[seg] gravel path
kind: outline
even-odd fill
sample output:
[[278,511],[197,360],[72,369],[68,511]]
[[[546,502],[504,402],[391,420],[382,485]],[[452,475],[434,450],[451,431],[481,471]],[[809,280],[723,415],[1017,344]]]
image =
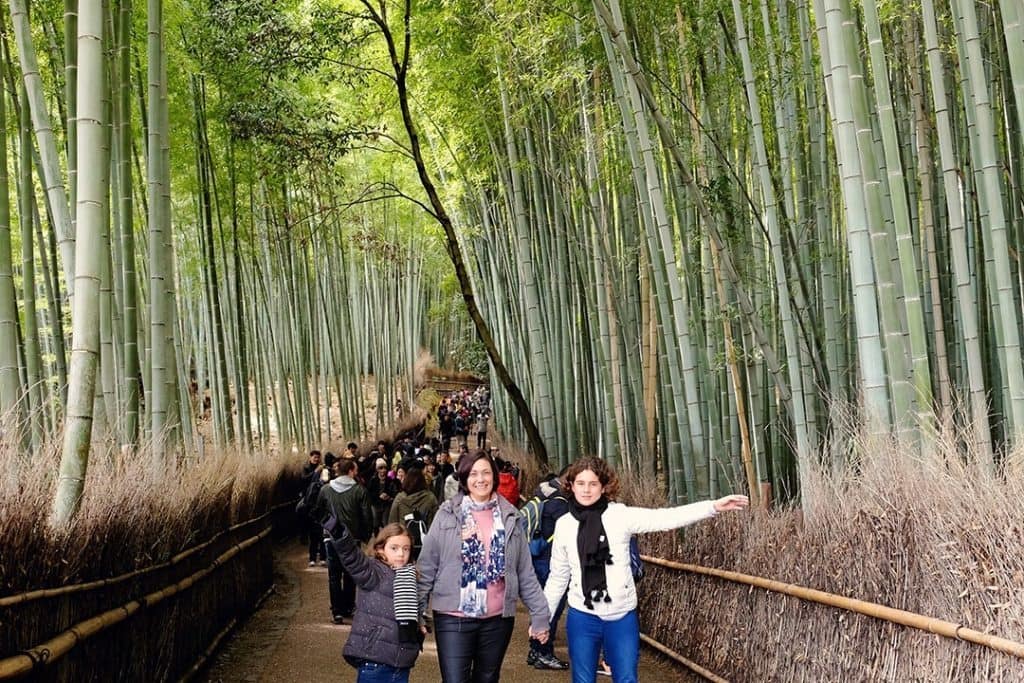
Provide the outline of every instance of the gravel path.
[[[349,631],[349,625],[334,625],[330,619],[326,567],[307,567],[305,546],[293,541],[278,546],[275,553],[275,593],[266,600],[261,609],[239,628],[222,648],[199,680],[230,683],[274,683],[328,681],[354,681],[356,672],[341,657],[341,650]],[[517,628],[508,651],[502,673],[502,683],[569,683],[569,672],[539,671],[524,664],[528,646],[525,630],[526,616],[524,611],[517,619]],[[641,652],[640,681],[668,682],[691,680],[686,673],[645,648]],[[412,672],[411,683],[433,683],[440,680],[434,641],[430,635]],[[557,656],[567,660],[564,631],[560,628],[556,646]],[[600,676],[598,681],[611,681]]]

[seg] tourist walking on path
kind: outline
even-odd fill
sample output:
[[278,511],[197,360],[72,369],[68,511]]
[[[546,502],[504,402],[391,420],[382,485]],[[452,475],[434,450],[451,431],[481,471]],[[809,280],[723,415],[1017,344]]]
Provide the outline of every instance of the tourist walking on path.
[[[338,461],[335,465],[337,476],[321,489],[313,512],[314,518],[322,520],[332,516],[344,525],[357,540],[364,542],[370,538],[372,522],[368,497],[364,488],[355,481],[356,462],[347,459]],[[351,577],[345,570],[332,545],[327,543],[327,558],[331,613],[335,623],[342,623],[343,619],[351,617],[355,607],[355,586]]]
[[416,570],[410,559],[412,539],[401,524],[389,524],[378,533],[372,545],[374,559],[369,558],[345,525],[330,516],[323,528],[331,536],[330,546],[354,584],[358,587],[351,630],[343,650],[343,658],[358,670],[356,683],[408,683],[410,671],[420,653],[426,629],[423,620],[423,607],[418,598]]
[[572,464],[566,474],[565,490],[569,497],[569,511],[556,522],[551,552],[550,571],[544,591],[549,609],[553,612],[567,589],[569,610],[566,626],[573,683],[594,683],[601,648],[615,683],[636,683],[639,655],[639,626],[636,590],[630,564],[629,543],[633,534],[674,529],[711,517],[720,512],[744,509],[749,504],[746,496],[734,495],[677,507],[653,509],[631,507],[615,502],[618,491],[618,480],[614,470],[599,458],[585,457]]
[[423,469],[418,467],[411,467],[406,474],[403,483],[403,489],[395,498],[390,511],[389,522],[402,524],[410,530],[413,542],[412,561],[417,560],[422,546],[423,537],[418,529],[428,530],[433,521],[439,505],[435,495],[428,489]]
[[543,593],[534,573],[527,541],[516,508],[494,493],[499,471],[487,452],[477,451],[456,463],[461,492],[440,507],[425,540],[419,563],[421,597],[431,599],[436,643],[442,680],[446,683],[491,683],[499,681],[501,665],[512,635],[517,600],[521,598],[530,613],[529,634],[542,642],[547,640],[550,617]]
[[[551,545],[557,520],[567,513],[569,505],[567,495],[563,489],[564,479],[552,473],[537,486],[534,496],[543,502],[537,536],[530,543],[533,566],[540,585],[545,588],[550,571]],[[546,643],[542,643],[534,638],[530,638],[530,647],[526,663],[538,669],[563,670],[569,668],[569,664],[555,657],[554,642],[558,621],[566,603],[564,594],[556,608],[551,610],[550,635]]]
[[303,540],[308,546],[308,566],[316,566],[318,559],[321,563],[326,561],[326,551],[323,541],[322,530],[318,521],[311,516],[312,508],[315,503],[321,486],[320,475],[324,468],[321,451],[314,449],[309,452],[308,462],[303,466],[302,475],[302,497],[296,509],[299,519],[299,524],[303,534]]
[[367,492],[371,507],[372,517],[372,528],[375,533],[386,524],[392,503],[399,490],[399,484],[396,479],[390,477],[386,461],[382,458],[378,458],[375,463],[375,472],[367,485]]

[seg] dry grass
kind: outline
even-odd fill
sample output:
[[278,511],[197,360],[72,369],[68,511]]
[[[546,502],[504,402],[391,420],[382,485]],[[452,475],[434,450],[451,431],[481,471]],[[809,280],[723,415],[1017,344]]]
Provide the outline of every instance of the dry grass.
[[[817,471],[804,486],[805,509],[727,515],[681,532],[646,536],[640,546],[649,554],[776,579],[936,617],[1019,641],[1024,640],[1024,520],[1019,502],[1024,498],[1024,472],[1011,466],[1001,473],[988,473],[966,461],[948,434],[941,434],[923,457],[914,455],[918,448],[860,434],[844,441],[855,462],[840,473]],[[644,629],[687,656],[734,681],[1020,681],[1024,667],[1020,661],[991,650],[724,581],[651,567],[641,588]]]
[[0,486],[0,595],[13,594],[27,590],[109,577],[160,562],[189,546],[204,541],[230,525],[262,513],[291,494],[299,463],[279,456],[208,451],[202,462],[190,462],[165,468],[154,467],[145,448],[132,456],[122,457],[112,445],[96,444],[92,452],[81,510],[67,529],[53,530],[47,525],[59,458],[59,441],[53,440],[30,459],[9,445],[0,449],[0,459],[4,464]]

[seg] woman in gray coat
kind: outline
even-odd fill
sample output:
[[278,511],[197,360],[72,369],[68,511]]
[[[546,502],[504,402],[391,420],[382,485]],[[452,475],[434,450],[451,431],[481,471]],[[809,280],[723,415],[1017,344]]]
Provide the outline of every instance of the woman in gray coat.
[[446,683],[494,683],[499,681],[501,664],[512,634],[517,600],[522,599],[530,613],[530,635],[543,642],[547,641],[550,616],[543,592],[535,575],[527,540],[518,521],[518,510],[495,493],[499,471],[487,452],[477,451],[460,458],[456,469],[461,492],[441,505],[425,538],[419,561],[419,584],[421,601],[431,600],[437,649],[442,681]]

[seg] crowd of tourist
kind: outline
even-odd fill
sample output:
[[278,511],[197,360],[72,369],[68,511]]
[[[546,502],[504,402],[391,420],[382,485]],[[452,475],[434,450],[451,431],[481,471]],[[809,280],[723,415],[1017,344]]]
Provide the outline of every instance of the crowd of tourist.
[[[331,615],[335,624],[352,623],[342,656],[358,671],[356,682],[407,681],[427,632],[434,631],[441,679],[447,683],[496,683],[513,631],[517,602],[523,602],[529,613],[527,663],[538,669],[571,670],[572,683],[592,683],[601,672],[618,682],[636,682],[639,657],[639,622],[631,544],[635,533],[676,528],[748,505],[745,496],[728,496],[715,500],[656,510],[630,507],[617,502],[618,480],[614,470],[599,458],[581,458],[559,475],[548,475],[528,502],[520,493],[520,470],[493,448],[486,450],[490,400],[486,390],[456,392],[443,400],[438,410],[438,435],[434,438],[404,438],[391,445],[381,441],[364,454],[351,442],[340,456],[311,450],[303,471],[305,489],[297,509],[304,521],[310,566],[327,564]],[[569,663],[555,656],[553,636],[565,607]],[[531,509],[540,515],[532,532],[525,513]],[[477,449],[469,450],[469,434],[475,433]]]

